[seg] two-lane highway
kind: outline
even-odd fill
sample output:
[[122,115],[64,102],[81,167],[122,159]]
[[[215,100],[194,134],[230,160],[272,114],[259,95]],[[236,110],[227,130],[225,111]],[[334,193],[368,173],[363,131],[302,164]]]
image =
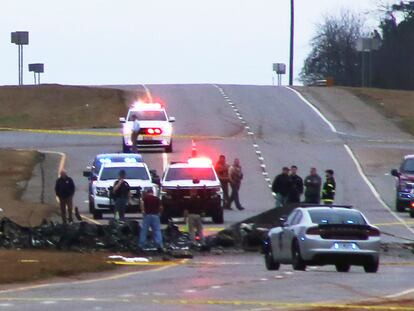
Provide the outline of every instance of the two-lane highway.
[[[338,187],[337,203],[353,205],[363,211],[374,224],[379,223],[391,233],[412,239],[414,235],[381,205],[359,171],[349,152],[344,146],[343,136],[339,135],[307,104],[289,89],[280,87],[221,85],[147,85],[154,98],[160,98],[167,107],[169,114],[176,117],[177,121],[174,125],[174,150],[172,154],[147,152],[143,153],[144,161],[161,172],[168,161],[186,160],[190,154],[192,140],[196,142],[200,153],[216,159],[219,154],[225,154],[230,161],[236,157],[240,158],[245,176],[241,190],[241,199],[246,211],[225,211],[225,225],[273,207],[274,200],[268,185],[283,166],[295,164],[299,166],[301,176],[305,176],[311,166],[317,167],[321,175],[326,168],[335,169]],[[310,267],[307,272],[293,272],[290,266],[283,266],[280,272],[267,272],[258,254],[228,254],[221,256],[203,256],[176,266],[163,267],[161,271],[146,272],[98,282],[76,283],[64,283],[51,287],[0,293],[0,303],[21,310],[47,310],[76,308],[84,310],[131,310],[150,308],[154,310],[235,310],[270,309],[307,306],[301,303],[317,303],[321,305],[327,301],[347,301],[381,297],[407,289],[413,285],[409,276],[414,271],[411,263],[403,265],[399,259],[385,257],[378,274],[365,274],[361,268],[352,268],[351,273],[336,273],[332,267]],[[96,153],[120,151],[120,137],[114,136],[70,135],[12,132],[3,132],[0,145],[4,147],[34,148],[64,152],[68,155],[66,166],[78,185],[77,202],[83,212],[87,212],[87,182],[81,175],[84,168]],[[142,89],[142,86],[117,86],[124,89]],[[385,236],[384,240],[390,241],[396,239]],[[116,133],[120,129],[111,129],[110,133]]]

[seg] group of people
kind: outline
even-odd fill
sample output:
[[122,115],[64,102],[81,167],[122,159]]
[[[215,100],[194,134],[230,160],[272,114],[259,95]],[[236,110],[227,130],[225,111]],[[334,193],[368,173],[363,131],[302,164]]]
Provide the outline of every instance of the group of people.
[[[218,176],[223,192],[223,197],[224,203],[223,205],[225,209],[232,210],[231,206],[234,201],[237,210],[244,210],[244,207],[241,205],[239,197],[239,192],[243,175],[242,168],[240,164],[240,160],[238,158],[234,159],[233,164],[231,165],[227,164],[225,155],[220,155],[218,160],[215,165],[215,170]],[[229,196],[229,185],[231,189],[231,193]]]
[[272,190],[276,196],[276,209],[291,203],[300,203],[302,194],[304,194],[304,203],[313,204],[318,204],[322,201],[323,204],[333,204],[334,202],[336,191],[336,184],[334,176],[334,171],[328,168],[325,172],[325,180],[322,185],[322,179],[318,174],[316,168],[312,167],[308,176],[303,180],[298,174],[298,170],[297,166],[293,165],[290,167],[283,167],[282,172],[278,175],[275,178],[272,185]]

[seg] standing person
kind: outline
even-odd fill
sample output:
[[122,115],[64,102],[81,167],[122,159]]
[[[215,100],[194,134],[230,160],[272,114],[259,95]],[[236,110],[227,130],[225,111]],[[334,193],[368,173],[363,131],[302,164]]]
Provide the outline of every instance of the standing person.
[[224,155],[220,155],[218,160],[216,164],[215,165],[215,170],[218,176],[221,186],[223,190],[223,196],[224,202],[223,206],[227,209],[231,209],[229,205],[228,206],[229,198],[229,166],[226,162],[226,159]]
[[204,211],[203,206],[204,201],[198,193],[196,189],[190,189],[190,199],[186,203],[184,213],[184,217],[187,224],[190,238],[191,241],[194,245],[196,242],[196,235],[197,233],[202,244],[204,243],[203,224],[201,215]]
[[[55,193],[59,200],[62,220],[63,224],[65,224],[73,222],[73,198],[75,191],[75,186],[73,180],[67,174],[66,170],[62,169],[60,173],[60,177],[56,180],[55,187]],[[68,213],[68,218],[65,217]]]
[[303,179],[298,175],[297,174],[297,169],[298,169],[296,165],[292,165],[291,168],[290,172],[291,172],[290,176],[291,182],[291,186],[290,191],[288,197],[288,202],[291,203],[300,203],[300,199],[303,192],[304,187],[303,184]]
[[289,175],[289,171],[290,171],[288,167],[283,167],[282,169],[282,173],[276,176],[272,184],[272,190],[276,195],[276,208],[279,208],[285,206],[288,202],[288,196],[291,191],[292,184],[291,179]]
[[132,147],[132,151],[133,153],[137,153],[138,152],[137,145],[137,140],[139,135],[140,129],[140,124],[138,119],[136,115],[134,113],[131,117],[131,118],[133,122],[131,136]]
[[305,191],[305,203],[314,204],[319,204],[320,202],[320,197],[322,181],[321,177],[317,174],[317,172],[316,168],[312,167],[310,170],[310,175],[308,175],[305,179],[304,183],[306,188]]
[[336,192],[336,183],[334,177],[334,171],[331,169],[329,169],[325,171],[326,175],[326,180],[323,186],[322,193],[322,202],[325,204],[330,205],[328,204],[333,204]]
[[120,170],[119,175],[119,177],[117,181],[115,181],[112,191],[112,196],[115,202],[114,215],[115,219],[124,220],[125,218],[125,213],[126,209],[130,196],[130,188],[129,184],[125,181],[126,174],[125,170]]
[[139,241],[139,246],[141,249],[145,248],[147,240],[148,230],[150,227],[153,234],[153,238],[157,246],[157,249],[161,251],[163,250],[163,243],[161,231],[160,216],[162,209],[161,201],[158,197],[154,195],[152,188],[149,188],[146,193],[145,193],[141,202],[141,211],[143,215],[142,227],[140,232]]
[[240,203],[239,196],[239,192],[241,184],[243,177],[242,169],[238,158],[237,158],[235,159],[234,160],[233,165],[230,166],[229,171],[229,180],[232,192],[231,191],[231,195],[229,199],[228,208],[232,209],[231,208],[231,205],[234,200],[237,209],[240,210],[244,210],[244,208]]

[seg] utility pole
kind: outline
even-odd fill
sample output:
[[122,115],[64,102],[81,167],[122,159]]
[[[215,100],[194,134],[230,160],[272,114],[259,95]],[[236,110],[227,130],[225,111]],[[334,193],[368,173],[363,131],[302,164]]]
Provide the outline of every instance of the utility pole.
[[293,72],[294,52],[294,0],[291,0],[291,16],[290,35],[290,48],[289,67],[289,85],[292,86],[293,84]]

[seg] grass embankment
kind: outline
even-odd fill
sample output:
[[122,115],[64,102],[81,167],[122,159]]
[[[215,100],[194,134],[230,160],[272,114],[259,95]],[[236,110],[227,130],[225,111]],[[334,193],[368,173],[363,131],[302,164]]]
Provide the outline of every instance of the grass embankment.
[[0,250],[0,284],[5,284],[23,282],[31,282],[53,277],[67,277],[82,273],[99,272],[114,269],[115,265],[106,263],[108,253],[86,253],[84,254],[78,253],[50,251],[12,250]]
[[401,128],[414,136],[414,91],[391,90],[370,88],[345,88],[365,102],[375,107],[381,113],[388,118],[394,119]]
[[56,207],[44,204],[24,202],[20,201],[26,182],[31,178],[34,167],[38,162],[42,160],[40,152],[33,151],[0,150],[0,177],[1,201],[0,207],[4,211],[0,212],[0,217],[7,217],[19,224],[25,226],[35,226],[40,224],[42,220],[46,218],[55,211]]
[[127,107],[138,97],[142,97],[144,93],[134,92],[129,92],[115,89],[77,86],[47,85],[41,85],[39,86],[6,86],[0,87],[0,105],[2,108],[0,111],[0,127],[43,129],[86,128],[98,128],[119,127],[118,117],[126,115]]

